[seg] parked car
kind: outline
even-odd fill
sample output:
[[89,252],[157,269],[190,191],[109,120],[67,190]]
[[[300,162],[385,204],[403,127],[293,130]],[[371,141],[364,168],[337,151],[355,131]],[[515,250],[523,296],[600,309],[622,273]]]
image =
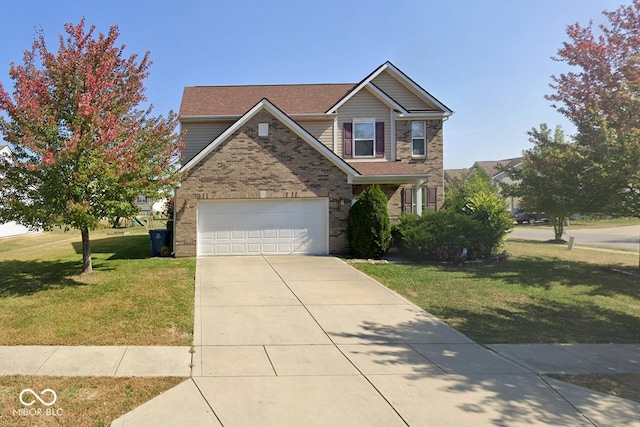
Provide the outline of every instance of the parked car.
[[513,211],[512,215],[515,221],[520,224],[526,223],[533,224],[538,221],[546,221],[546,216],[545,218],[544,213],[526,212],[518,209],[518,210]]

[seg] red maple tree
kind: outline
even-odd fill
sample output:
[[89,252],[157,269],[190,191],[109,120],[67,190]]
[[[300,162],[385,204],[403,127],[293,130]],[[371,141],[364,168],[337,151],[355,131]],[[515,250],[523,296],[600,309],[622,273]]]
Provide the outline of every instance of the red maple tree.
[[158,197],[171,188],[177,177],[177,161],[184,144],[177,131],[177,117],[172,111],[166,116],[153,116],[151,108],[140,107],[146,101],[144,80],[149,74],[149,52],[140,58],[136,54],[125,57],[125,45],[115,45],[119,36],[118,26],[112,26],[107,34],[96,34],[94,25],[86,30],[83,18],[77,25],[65,24],[65,36],[60,35],[57,52],[49,51],[42,30],[37,33],[31,50],[25,51],[23,65],[10,64],[10,76],[13,81],[14,93],[9,95],[0,82],[0,111],[6,112],[6,117],[0,117],[0,130],[13,149],[13,157],[0,162],[0,219],[18,221],[28,226],[49,229],[54,226],[80,229],[82,236],[83,258],[83,272],[92,272],[89,230],[95,229],[101,220],[111,216],[139,194]]
[[592,21],[586,27],[577,23],[567,27],[568,41],[564,43],[554,59],[566,63],[572,67],[572,71],[552,77],[554,93],[547,96],[557,110],[566,116],[577,128],[575,140],[581,152],[589,162],[583,173],[583,185],[590,190],[592,209],[604,213],[640,216],[640,0],[633,0],[630,5],[622,6],[615,10],[602,12],[608,21],[594,29]]

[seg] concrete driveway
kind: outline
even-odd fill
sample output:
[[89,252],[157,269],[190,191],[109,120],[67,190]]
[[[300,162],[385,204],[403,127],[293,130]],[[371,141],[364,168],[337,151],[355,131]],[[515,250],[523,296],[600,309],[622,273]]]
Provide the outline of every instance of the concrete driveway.
[[117,425],[170,425],[277,426],[383,426],[540,425],[593,426],[582,407],[594,409],[592,420],[607,420],[602,425],[631,425],[639,406],[595,393],[587,393],[543,377],[479,345],[337,258],[283,256],[279,257],[223,257],[199,258],[197,262],[194,346],[192,378],[119,420]]

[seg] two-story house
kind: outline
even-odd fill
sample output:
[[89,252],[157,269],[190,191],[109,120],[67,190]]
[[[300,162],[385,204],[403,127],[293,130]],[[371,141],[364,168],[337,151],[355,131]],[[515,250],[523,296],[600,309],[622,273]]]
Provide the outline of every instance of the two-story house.
[[185,176],[175,195],[175,216],[174,249],[176,256],[244,254],[320,254],[348,252],[347,230],[349,210],[352,203],[367,186],[378,184],[387,193],[390,216],[395,219],[403,212],[421,213],[425,208],[439,209],[443,199],[443,123],[453,112],[388,61],[358,83],[281,85],[185,87],[179,117],[186,141],[182,162]]

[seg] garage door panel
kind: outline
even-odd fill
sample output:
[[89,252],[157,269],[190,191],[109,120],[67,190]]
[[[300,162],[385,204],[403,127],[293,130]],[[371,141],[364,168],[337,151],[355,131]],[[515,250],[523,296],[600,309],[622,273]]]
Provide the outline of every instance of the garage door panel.
[[283,199],[279,200],[255,200],[203,202],[198,205],[198,255],[279,254],[302,254],[306,253],[321,254],[328,254],[328,206],[327,199]]

